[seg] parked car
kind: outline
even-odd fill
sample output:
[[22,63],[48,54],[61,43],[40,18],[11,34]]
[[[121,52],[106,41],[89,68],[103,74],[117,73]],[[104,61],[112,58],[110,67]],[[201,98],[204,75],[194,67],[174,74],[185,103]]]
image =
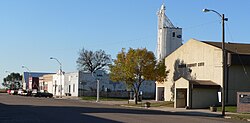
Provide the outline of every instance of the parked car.
[[11,90],[9,89],[8,88],[7,93],[10,94]]
[[19,95],[21,95],[23,92],[22,88],[21,90],[20,88],[17,93]]
[[27,89],[25,97],[26,96],[32,96],[32,91],[28,90]]
[[38,92],[33,96],[38,97],[45,97],[48,98],[46,97],[52,98],[53,96],[53,94],[45,91],[46,92]]
[[12,95],[17,95],[18,91],[16,90],[11,90],[10,93]]
[[25,90],[24,89],[20,95],[23,96],[28,96],[28,92]]

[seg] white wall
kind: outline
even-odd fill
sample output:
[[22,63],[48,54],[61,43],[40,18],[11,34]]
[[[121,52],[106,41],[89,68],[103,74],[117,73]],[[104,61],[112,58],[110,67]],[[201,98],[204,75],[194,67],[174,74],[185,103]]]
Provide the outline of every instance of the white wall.
[[[69,93],[69,84],[71,88],[71,92],[70,92],[72,96],[77,96],[82,95],[83,92],[84,91],[90,91],[95,92],[96,90],[97,85],[95,84],[97,83],[95,78],[93,78],[91,73],[89,73],[77,71],[78,72],[73,72],[65,73],[65,92],[63,93]],[[111,90],[112,91],[127,91],[127,87],[125,83],[121,82],[112,82],[110,79],[108,74],[104,74],[104,75],[100,81],[100,91],[105,91],[106,89],[107,88]],[[150,93],[154,94],[155,92],[155,82],[153,81],[144,81],[142,85],[141,86],[140,90],[145,93]],[[73,86],[75,83],[75,92],[73,92]],[[82,89],[83,91],[81,91]]]
[[[53,79],[52,86],[53,87],[52,90],[53,93],[51,93],[55,96],[65,96],[64,89],[64,76],[62,72],[62,75],[58,73],[53,75]],[[62,90],[60,90],[61,87]]]
[[51,81],[52,82],[47,82],[48,84],[48,91],[47,89],[48,92],[53,94],[54,93],[53,90],[53,82]]
[[68,72],[70,73],[65,73],[65,78],[64,78],[65,80],[65,84],[64,88],[65,88],[64,92],[66,93],[70,93],[72,97],[73,96],[78,96],[78,92],[79,76],[79,72]]
[[179,47],[182,45],[182,30],[183,29],[174,27],[170,21],[167,17],[165,13],[165,7],[163,4],[161,8],[158,12],[158,27],[157,44],[157,59],[160,60],[164,59],[167,56],[174,51]]

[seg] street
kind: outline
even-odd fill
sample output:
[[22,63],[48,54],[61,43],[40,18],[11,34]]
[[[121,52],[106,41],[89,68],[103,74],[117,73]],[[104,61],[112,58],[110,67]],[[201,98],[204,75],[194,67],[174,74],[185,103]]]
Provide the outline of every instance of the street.
[[137,123],[139,122],[144,123],[173,123],[177,122],[184,123],[199,123],[203,122],[212,123],[218,123],[225,122],[223,123],[243,122],[217,117],[212,117],[208,115],[204,114],[192,114],[178,113],[163,111],[158,111],[145,109],[129,108],[122,107],[118,106],[108,105],[93,103],[84,102],[79,100],[65,99],[43,98],[27,97],[11,95],[4,94],[0,94],[0,123],[90,123],[118,123],[122,122]]

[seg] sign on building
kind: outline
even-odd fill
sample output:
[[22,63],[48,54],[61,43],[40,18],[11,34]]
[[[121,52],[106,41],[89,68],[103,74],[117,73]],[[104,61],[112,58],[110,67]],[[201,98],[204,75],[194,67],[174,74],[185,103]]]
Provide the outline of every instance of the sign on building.
[[237,112],[242,113],[250,112],[250,92],[237,92]]

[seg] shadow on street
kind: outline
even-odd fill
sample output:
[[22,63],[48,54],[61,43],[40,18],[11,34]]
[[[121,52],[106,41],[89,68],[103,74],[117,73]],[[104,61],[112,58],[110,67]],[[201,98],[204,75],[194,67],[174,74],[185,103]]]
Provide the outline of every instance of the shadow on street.
[[114,107],[109,108],[105,108],[83,107],[69,107],[47,106],[43,106],[21,105],[9,105],[1,104],[0,102],[0,119],[1,123],[13,123],[11,122],[26,123],[32,122],[39,123],[53,123],[57,122],[64,123],[75,123],[84,122],[82,123],[91,122],[112,123],[119,123],[119,121],[115,121],[107,118],[103,118],[92,116],[89,114],[100,113],[115,113],[132,114],[137,115],[141,114],[148,115],[175,115],[190,116],[211,117],[219,117],[220,115],[213,114],[200,112],[174,112],[158,111],[141,109],[123,108]]

